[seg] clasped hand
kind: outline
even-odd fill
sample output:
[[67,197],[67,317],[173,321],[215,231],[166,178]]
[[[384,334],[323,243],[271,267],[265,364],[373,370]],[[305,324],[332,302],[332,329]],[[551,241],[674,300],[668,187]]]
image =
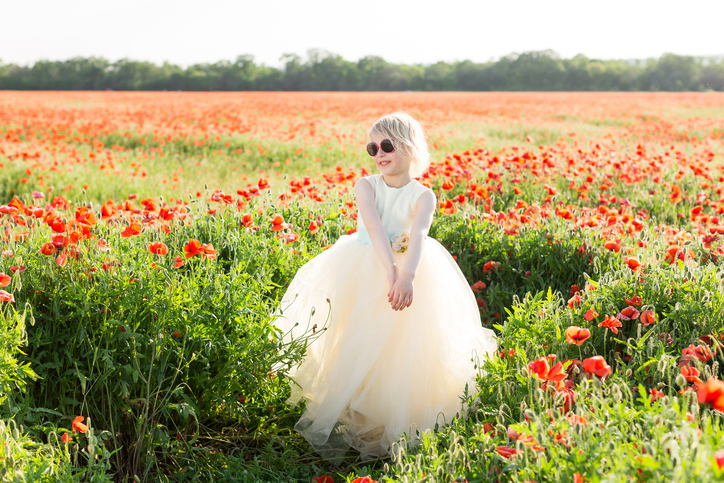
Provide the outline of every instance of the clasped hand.
[[388,279],[390,283],[390,288],[388,292],[388,302],[390,303],[393,310],[401,310],[410,306],[413,299],[413,282],[414,276],[408,273],[402,273],[398,275],[396,269],[392,269],[388,271]]

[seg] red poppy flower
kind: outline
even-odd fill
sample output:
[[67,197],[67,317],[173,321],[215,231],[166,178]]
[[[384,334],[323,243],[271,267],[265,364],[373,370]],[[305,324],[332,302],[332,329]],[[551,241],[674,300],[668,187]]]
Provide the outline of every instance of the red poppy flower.
[[373,480],[368,476],[364,476],[366,477],[359,477],[352,481],[352,483],[379,483],[375,480]]
[[646,310],[641,313],[640,318],[640,322],[645,326],[651,325],[651,324],[655,323],[657,318],[656,317],[655,313],[651,310]]
[[9,285],[11,281],[11,277],[3,273],[0,273],[0,287],[4,287]]
[[682,355],[685,360],[691,360],[695,359],[701,362],[708,362],[712,357],[712,351],[708,346],[704,345],[695,346],[692,344],[682,350]]
[[586,321],[590,321],[597,317],[599,314],[592,308],[590,308],[586,313],[584,316],[584,318]]
[[179,268],[184,265],[183,259],[179,256],[177,256],[174,262],[174,268]]
[[706,403],[711,405],[716,409],[720,411],[724,411],[724,382],[713,377],[710,377],[705,383],[698,386],[698,400],[700,404]]
[[618,334],[618,327],[622,327],[622,323],[617,318],[606,316],[605,320],[601,322],[598,326],[601,327],[601,326],[610,329],[614,334]]
[[138,235],[141,233],[142,227],[137,223],[131,223],[122,233],[121,231],[121,236],[125,238]]
[[615,317],[621,320],[634,320],[639,317],[640,314],[639,311],[632,306],[627,306]]
[[201,255],[204,253],[202,244],[197,240],[191,239],[184,248],[186,258],[190,258],[197,255]]
[[714,458],[715,456],[715,461],[717,465],[720,470],[724,467],[724,450],[720,450],[716,452],[715,451]]
[[258,184],[258,188],[260,189],[264,189],[268,187],[269,185],[268,180],[261,178],[263,179],[259,179]]
[[547,360],[544,356],[533,361],[528,364],[528,368],[529,372],[537,377],[541,381],[546,381],[550,368]]
[[592,335],[589,330],[575,326],[571,326],[566,329],[565,336],[567,342],[580,346]]
[[484,273],[488,273],[492,270],[497,268],[500,264],[499,262],[495,261],[490,261],[486,262],[483,269]]
[[637,271],[640,267],[641,265],[640,261],[636,258],[632,257],[624,257],[624,261],[629,268],[633,271]]
[[443,189],[448,191],[453,189],[455,187],[455,183],[453,181],[449,180],[445,180],[442,185],[442,187]]
[[84,433],[88,431],[88,428],[86,424],[82,423],[82,422],[85,418],[82,416],[77,416],[74,420],[72,424],[72,428],[74,432],[79,432]]
[[601,378],[611,374],[612,370],[610,366],[606,363],[605,359],[601,356],[595,356],[583,360],[582,366],[585,371],[591,374],[593,374]]
[[315,234],[319,231],[320,227],[315,221],[311,221],[309,226],[308,228],[311,234]]
[[478,293],[476,292],[480,292],[486,288],[486,284],[485,283],[481,281],[476,281],[471,287],[472,291]]
[[9,293],[8,292],[4,290],[0,290],[0,301],[9,302],[15,302],[15,300],[13,294]]
[[635,295],[629,299],[624,299],[627,304],[631,306],[639,306],[642,304],[643,300],[637,295]]
[[65,266],[65,265],[67,261],[67,254],[64,252],[63,251],[56,259],[57,266],[58,265],[62,267]]
[[56,249],[55,245],[52,243],[45,243],[41,248],[40,252],[44,255],[49,256],[55,253]]
[[68,443],[72,442],[72,436],[69,435],[69,433],[63,433],[63,434],[61,437],[61,442],[64,443]]
[[253,217],[251,214],[247,213],[243,215],[241,224],[245,227],[251,227],[253,224]]
[[95,214],[86,207],[82,206],[77,209],[75,214],[75,218],[77,222],[84,225],[91,226],[96,225],[97,221]]
[[281,215],[277,214],[270,221],[272,225],[272,231],[280,231],[285,229],[286,227],[286,223],[285,225],[284,219]]
[[215,259],[217,257],[217,253],[212,244],[210,243],[208,244],[203,245],[202,250],[203,250],[202,257],[203,258],[211,260]]
[[322,475],[324,476],[315,477],[312,479],[313,483],[334,483],[333,479],[331,476],[327,475]]
[[497,453],[504,458],[508,459],[522,453],[522,451],[516,449],[509,446],[498,446],[496,449]]
[[168,252],[168,248],[164,243],[160,242],[154,242],[149,245],[149,251],[153,254],[162,255],[166,255]]
[[690,365],[689,361],[684,361],[680,366],[680,370],[681,374],[685,377],[688,382],[693,382],[698,385],[703,383],[699,377],[701,374],[699,370],[694,367]]

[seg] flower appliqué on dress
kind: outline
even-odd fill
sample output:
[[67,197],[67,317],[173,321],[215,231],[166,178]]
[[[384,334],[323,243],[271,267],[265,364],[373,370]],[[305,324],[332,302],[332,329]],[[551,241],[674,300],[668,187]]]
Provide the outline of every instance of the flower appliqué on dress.
[[392,249],[396,252],[401,253],[405,253],[408,247],[409,239],[409,233],[405,231],[401,231],[396,233],[392,236],[390,240]]

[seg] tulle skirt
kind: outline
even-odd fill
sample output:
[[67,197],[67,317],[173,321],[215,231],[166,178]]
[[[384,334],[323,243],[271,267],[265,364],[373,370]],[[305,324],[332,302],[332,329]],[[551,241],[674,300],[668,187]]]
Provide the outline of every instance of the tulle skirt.
[[[450,421],[461,408],[461,398],[467,386],[474,395],[478,363],[498,347],[493,331],[483,328],[473,293],[453,258],[435,239],[426,238],[422,258],[414,282],[413,303],[401,311],[392,310],[387,300],[389,285],[385,269],[372,245],[360,243],[355,234],[342,236],[335,244],[300,268],[282,300],[280,314],[274,323],[284,334],[284,342],[312,335],[303,362],[290,372],[292,390],[291,403],[307,400],[306,409],[295,427],[323,457],[333,459],[343,456],[351,445],[365,458],[389,454],[391,445],[405,433],[409,438]],[[405,254],[393,252],[398,267],[403,267]]]

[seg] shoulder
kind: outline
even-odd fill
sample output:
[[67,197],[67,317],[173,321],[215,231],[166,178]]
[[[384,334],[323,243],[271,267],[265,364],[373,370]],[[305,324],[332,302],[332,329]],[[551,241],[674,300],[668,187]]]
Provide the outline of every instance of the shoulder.
[[420,201],[424,200],[431,201],[434,205],[437,200],[435,194],[431,189],[417,181],[418,180],[413,180],[414,185],[413,190],[413,204],[417,205]]
[[357,188],[361,186],[370,187],[374,190],[376,188],[378,181],[380,175],[369,175],[371,176],[360,177],[355,184],[355,189],[359,189]]
[[376,184],[372,175],[367,177],[362,177],[356,181],[355,186],[354,184],[355,193],[358,197],[361,195],[369,195],[374,196],[375,188]]

